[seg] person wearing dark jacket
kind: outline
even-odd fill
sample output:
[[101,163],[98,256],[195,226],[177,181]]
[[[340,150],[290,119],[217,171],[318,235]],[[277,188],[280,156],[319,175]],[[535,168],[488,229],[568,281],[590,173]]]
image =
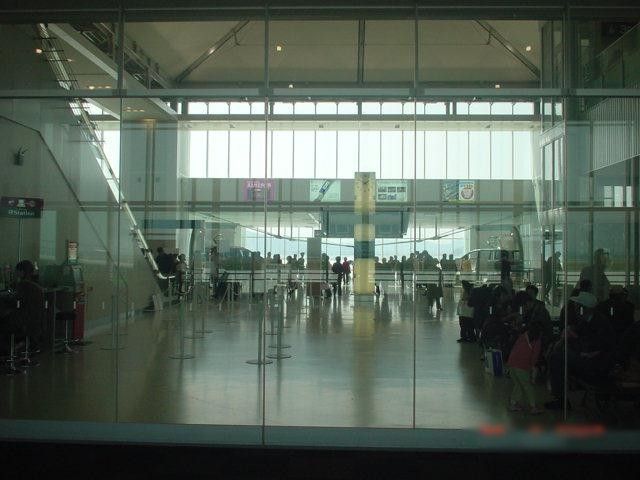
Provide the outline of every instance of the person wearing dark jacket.
[[344,276],[344,272],[340,256],[337,256],[330,270],[336,275],[336,280],[334,284],[334,292],[341,296],[341,289],[342,283]]
[[570,301],[574,304],[574,312],[575,320],[570,324],[557,344],[549,359],[550,381],[552,393],[556,399],[545,404],[545,408],[556,409],[562,408],[563,401],[565,368],[564,361],[564,336],[567,336],[567,367],[569,374],[590,382],[597,382],[603,380],[611,371],[614,365],[615,334],[610,322],[597,308],[597,298],[589,292],[582,291],[577,296],[571,297]]
[[623,286],[615,285],[610,288],[608,299],[598,304],[597,309],[601,314],[608,318],[615,333],[616,340],[616,344],[620,344],[625,332],[634,323],[634,305],[627,300],[627,291]]

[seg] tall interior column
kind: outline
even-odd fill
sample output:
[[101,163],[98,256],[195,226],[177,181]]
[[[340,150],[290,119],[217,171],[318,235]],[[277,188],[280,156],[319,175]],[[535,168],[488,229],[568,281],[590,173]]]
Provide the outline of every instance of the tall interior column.
[[354,279],[353,286],[356,301],[361,300],[371,299],[375,289],[375,203],[375,172],[356,172],[354,190],[355,195],[354,206],[357,222],[354,227]]

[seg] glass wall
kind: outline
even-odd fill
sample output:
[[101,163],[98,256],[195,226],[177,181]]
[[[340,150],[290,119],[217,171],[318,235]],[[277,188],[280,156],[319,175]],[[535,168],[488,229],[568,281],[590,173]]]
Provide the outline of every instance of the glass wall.
[[[9,306],[2,343],[23,348],[29,332],[39,351],[39,366],[3,379],[1,418],[238,427],[242,441],[267,443],[272,427],[354,427],[474,429],[488,423],[517,429],[572,420],[635,428],[635,420],[621,421],[601,400],[598,380],[616,385],[615,407],[627,412],[638,398],[624,386],[635,382],[639,266],[637,88],[637,17],[593,20],[586,11],[565,18],[561,9],[472,14],[398,8],[378,16],[355,8],[315,15],[277,7],[264,9],[159,12],[127,11],[63,23],[57,17],[38,23],[2,23],[0,36],[18,48],[0,54],[10,68],[1,76],[0,125],[9,140],[0,222],[9,247],[3,252],[3,291]],[[22,260],[32,260],[42,292],[41,316],[20,326],[20,280],[12,267]],[[527,345],[536,351],[533,364],[518,363],[516,355]],[[15,359],[7,373],[19,373],[24,365]],[[73,398],[53,407],[50,398]]]

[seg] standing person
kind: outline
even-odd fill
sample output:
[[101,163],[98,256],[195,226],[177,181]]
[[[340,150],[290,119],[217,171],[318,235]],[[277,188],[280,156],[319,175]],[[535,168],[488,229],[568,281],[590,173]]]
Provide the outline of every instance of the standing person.
[[456,273],[458,269],[453,254],[449,254],[448,261],[448,266],[449,270],[447,286],[451,286],[451,287],[455,284],[456,280]]
[[350,282],[350,277],[351,271],[350,264],[347,258],[348,257],[344,257],[344,260],[342,264],[343,274],[345,283],[347,286]]
[[326,283],[329,283],[329,258],[327,254],[322,252],[321,257],[321,265],[322,273],[324,277]]
[[[544,283],[544,299],[549,300],[552,304],[556,304],[555,292],[556,280],[560,272],[562,272],[562,268],[560,260],[561,253],[557,250],[552,257],[551,255],[545,262]],[[551,297],[549,299],[549,293],[551,293]]]
[[178,293],[180,295],[184,294],[186,290],[186,280],[188,267],[186,261],[186,256],[183,254],[179,254],[175,266],[175,271],[177,279]]
[[407,257],[403,255],[400,260],[398,264],[399,271],[402,291],[403,289],[404,291],[405,283],[404,276],[404,272],[407,262]]
[[341,296],[341,287],[343,279],[343,269],[340,256],[337,256],[332,266],[332,271],[336,276],[336,281],[334,284],[334,292]]
[[599,248],[594,253],[594,263],[583,268],[580,274],[578,285],[580,284],[580,281],[586,280],[590,281],[593,289],[593,293],[599,302],[603,302],[609,298],[610,283],[606,275],[605,271],[609,264],[609,251]]
[[174,259],[171,254],[167,254],[162,247],[157,247],[157,254],[155,259],[159,270],[163,275],[170,275],[173,271],[173,267]]
[[513,286],[511,278],[511,262],[509,259],[509,252],[506,250],[501,250],[501,257],[499,261],[499,265],[501,278],[501,284],[507,291],[510,296],[513,292]]
[[537,407],[535,399],[535,395],[532,384],[532,372],[538,361],[541,350],[541,327],[539,323],[533,322],[528,326],[527,330],[518,337],[509,355],[507,363],[514,386],[509,401],[509,411],[521,411],[525,408],[523,404],[525,401],[529,409],[529,413],[533,415],[542,413],[542,410]]
[[460,330],[460,337],[457,341],[458,343],[465,342],[475,342],[476,340],[474,322],[474,309],[468,303],[472,288],[472,284],[464,279],[462,282],[462,293],[457,308],[457,314],[459,318]]
[[211,276],[212,284],[216,287],[218,283],[219,271],[219,254],[217,245],[211,248],[211,253],[210,257],[211,263]]

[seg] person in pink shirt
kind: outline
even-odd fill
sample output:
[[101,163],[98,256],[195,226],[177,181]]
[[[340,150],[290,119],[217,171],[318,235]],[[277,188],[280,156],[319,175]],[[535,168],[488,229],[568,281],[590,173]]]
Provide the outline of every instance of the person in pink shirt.
[[522,411],[524,408],[523,403],[526,402],[529,408],[529,413],[535,415],[543,412],[536,406],[535,395],[531,378],[534,367],[539,359],[541,348],[541,340],[542,326],[537,322],[532,322],[529,326],[527,330],[518,337],[514,345],[508,358],[507,364],[514,386],[510,397],[509,406],[509,411]]

